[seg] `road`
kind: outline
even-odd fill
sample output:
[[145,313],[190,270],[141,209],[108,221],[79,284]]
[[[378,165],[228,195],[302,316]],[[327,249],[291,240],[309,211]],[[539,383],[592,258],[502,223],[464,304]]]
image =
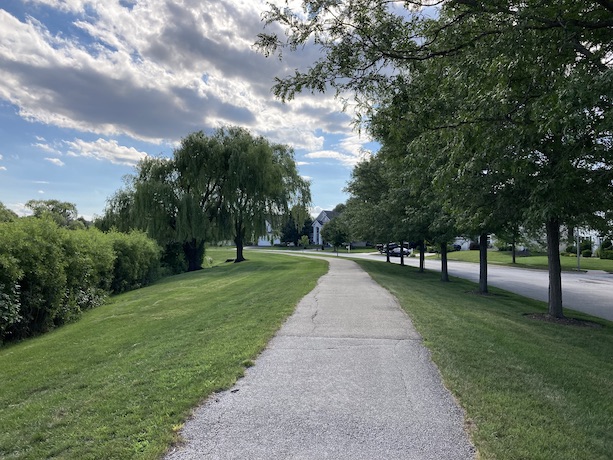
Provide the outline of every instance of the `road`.
[[[562,277],[564,308],[580,311],[594,316],[613,321],[613,274],[593,270],[585,272],[563,272]],[[488,285],[493,286],[531,298],[547,302],[548,298],[548,274],[546,270],[520,268],[501,265],[488,264]],[[479,277],[479,265],[475,263],[448,261],[449,275],[478,282]],[[386,256],[378,253],[347,253],[339,252],[339,256],[384,261]],[[440,261],[436,256],[426,257],[426,269],[440,272]],[[405,265],[419,266],[419,259],[409,257],[405,259]],[[400,258],[391,257],[392,263],[400,263]]]

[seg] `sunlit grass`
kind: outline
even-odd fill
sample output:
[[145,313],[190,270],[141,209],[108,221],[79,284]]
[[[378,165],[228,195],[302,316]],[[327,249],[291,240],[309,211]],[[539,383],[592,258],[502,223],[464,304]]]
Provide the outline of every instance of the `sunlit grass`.
[[213,392],[229,387],[253,361],[301,298],[315,286],[315,282],[328,269],[324,261],[249,252],[247,263],[218,263],[234,257],[233,249],[216,249],[207,251],[212,268],[165,279],[152,286],[111,298],[107,304],[86,313],[78,323],[68,325],[46,335],[0,349],[0,459],[157,459],[177,437],[176,433],[194,406]]
[[[391,291],[399,300],[422,336],[442,374],[446,384],[457,398],[476,427],[472,435],[483,459],[549,459],[553,460],[610,459],[613,451],[613,324],[604,320],[590,318],[601,327],[582,327],[551,324],[530,319],[525,313],[546,312],[545,304],[492,288],[493,295],[483,296],[474,294],[476,286],[468,281],[454,279],[452,283],[441,283],[437,273],[419,273],[414,268],[368,261],[358,261],[375,280]],[[567,315],[587,319],[586,315],[566,310]]]
[[[595,257],[581,257],[580,262],[580,268],[587,270],[601,270],[613,272],[613,260],[602,259]],[[536,255],[532,256],[520,256],[516,257],[516,266],[521,267],[547,269],[548,264],[546,255]],[[448,253],[448,259],[453,260],[479,263],[479,251],[457,251]],[[512,264],[512,256],[510,252],[494,251],[488,251],[488,263],[499,264]],[[563,270],[577,270],[577,258],[569,256],[561,256],[561,262]]]

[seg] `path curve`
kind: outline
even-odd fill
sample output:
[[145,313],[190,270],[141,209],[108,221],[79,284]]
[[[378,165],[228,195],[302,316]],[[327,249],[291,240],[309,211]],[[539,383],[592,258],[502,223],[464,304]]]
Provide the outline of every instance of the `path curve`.
[[411,322],[392,295],[376,283],[353,260],[331,259],[329,273],[320,278],[315,289],[301,300],[295,311],[246,374],[231,390],[214,395],[194,413],[181,432],[185,441],[166,456],[166,460],[211,459],[354,459],[452,460],[475,459],[475,452],[464,429],[464,414],[443,384],[439,373]]

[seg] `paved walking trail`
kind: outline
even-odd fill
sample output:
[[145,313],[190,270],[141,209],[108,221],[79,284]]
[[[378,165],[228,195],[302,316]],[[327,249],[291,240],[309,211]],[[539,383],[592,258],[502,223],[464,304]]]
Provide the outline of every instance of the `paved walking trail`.
[[355,459],[452,460],[475,459],[474,449],[465,433],[463,413],[441,382],[440,376],[412,323],[391,295],[377,284],[353,260],[329,259],[330,269],[313,291],[302,300],[293,314],[242,379],[229,391],[215,395],[196,411],[181,433],[186,442],[167,455],[167,460],[208,459]]

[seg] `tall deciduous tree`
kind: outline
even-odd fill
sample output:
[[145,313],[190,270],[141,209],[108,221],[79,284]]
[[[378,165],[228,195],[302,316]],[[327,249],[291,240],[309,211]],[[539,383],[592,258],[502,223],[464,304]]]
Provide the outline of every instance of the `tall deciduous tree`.
[[201,132],[194,132],[183,138],[180,145],[173,153],[173,158],[148,157],[140,161],[136,168],[135,174],[128,178],[127,187],[119,191],[108,201],[105,214],[98,225],[104,227],[114,227],[122,231],[127,231],[134,228],[143,229],[163,247],[166,248],[166,258],[171,261],[174,269],[178,270],[175,252],[177,248],[181,253],[188,271],[201,269],[205,247],[205,242],[213,240],[216,229],[214,222],[221,204],[221,188],[227,174],[227,165],[222,146],[217,139],[210,138]]
[[[460,178],[478,177],[481,190],[488,188],[499,199],[515,188],[526,194],[522,202],[522,217],[534,227],[543,226],[547,232],[550,281],[549,315],[563,317],[559,253],[560,225],[574,226],[585,223],[597,226],[612,208],[612,106],[613,4],[608,1],[585,1],[563,0],[555,3],[533,0],[410,2],[317,0],[302,2],[305,15],[287,8],[272,7],[266,19],[283,25],[287,40],[271,34],[260,36],[259,45],[268,53],[295,49],[313,39],[324,51],[321,59],[305,71],[278,80],[273,90],[284,100],[305,89],[324,91],[329,84],[339,92],[355,91],[367,114],[377,113],[381,99],[406,91],[406,85],[412,86],[411,99],[417,89],[437,85],[439,90],[433,98],[405,113],[407,119],[418,122],[422,128],[415,136],[426,144],[432,132],[439,133],[452,146],[446,149],[452,165],[462,164]],[[476,213],[479,198],[466,203],[476,218],[489,226],[487,212],[494,213],[490,207],[481,206],[485,213]],[[441,5],[436,15],[422,13],[421,8],[429,3]],[[441,177],[451,178],[456,171],[442,167]],[[464,150],[453,146],[454,137],[465,142]]]
[[282,242],[292,242],[296,246],[300,245],[301,236],[306,236],[308,241],[309,236],[312,232],[312,225],[313,221],[309,214],[308,209],[300,205],[292,206],[291,212],[284,217],[285,221],[282,225],[280,236]]
[[189,271],[201,269],[206,242],[230,238],[235,241],[237,249],[236,261],[244,261],[243,248],[246,238],[255,238],[266,234],[266,225],[277,225],[284,215],[288,214],[293,205],[300,204],[305,210],[310,201],[309,183],[298,175],[292,151],[287,146],[270,143],[263,138],[253,136],[244,129],[232,127],[219,129],[210,137],[201,132],[191,133],[183,139],[171,158],[145,158],[136,166],[136,172],[129,180],[126,188],[117,192],[109,201],[106,212],[99,225],[127,230],[133,228],[144,229],[167,250],[167,257],[172,256],[172,249],[180,247]]
[[349,227],[343,215],[339,215],[328,222],[321,228],[321,234],[325,242],[332,244],[337,253],[339,247],[346,243],[349,243],[350,236]]
[[293,152],[288,146],[272,143],[262,137],[255,137],[247,130],[235,127],[220,129],[214,137],[221,143],[226,167],[226,176],[221,188],[219,221],[224,232],[230,232],[236,245],[236,263],[244,260],[243,247],[247,240],[266,234],[267,224],[277,229],[281,224],[283,219],[296,204],[306,209],[311,199],[309,182],[298,174]]
[[0,222],[10,222],[15,220],[19,217],[18,216],[15,212],[7,208],[4,204],[0,202]]
[[56,222],[59,226],[67,227],[77,219],[78,215],[76,206],[74,203],[59,201],[61,200],[50,199],[52,200],[29,200],[25,206],[30,209],[35,217],[49,217]]

